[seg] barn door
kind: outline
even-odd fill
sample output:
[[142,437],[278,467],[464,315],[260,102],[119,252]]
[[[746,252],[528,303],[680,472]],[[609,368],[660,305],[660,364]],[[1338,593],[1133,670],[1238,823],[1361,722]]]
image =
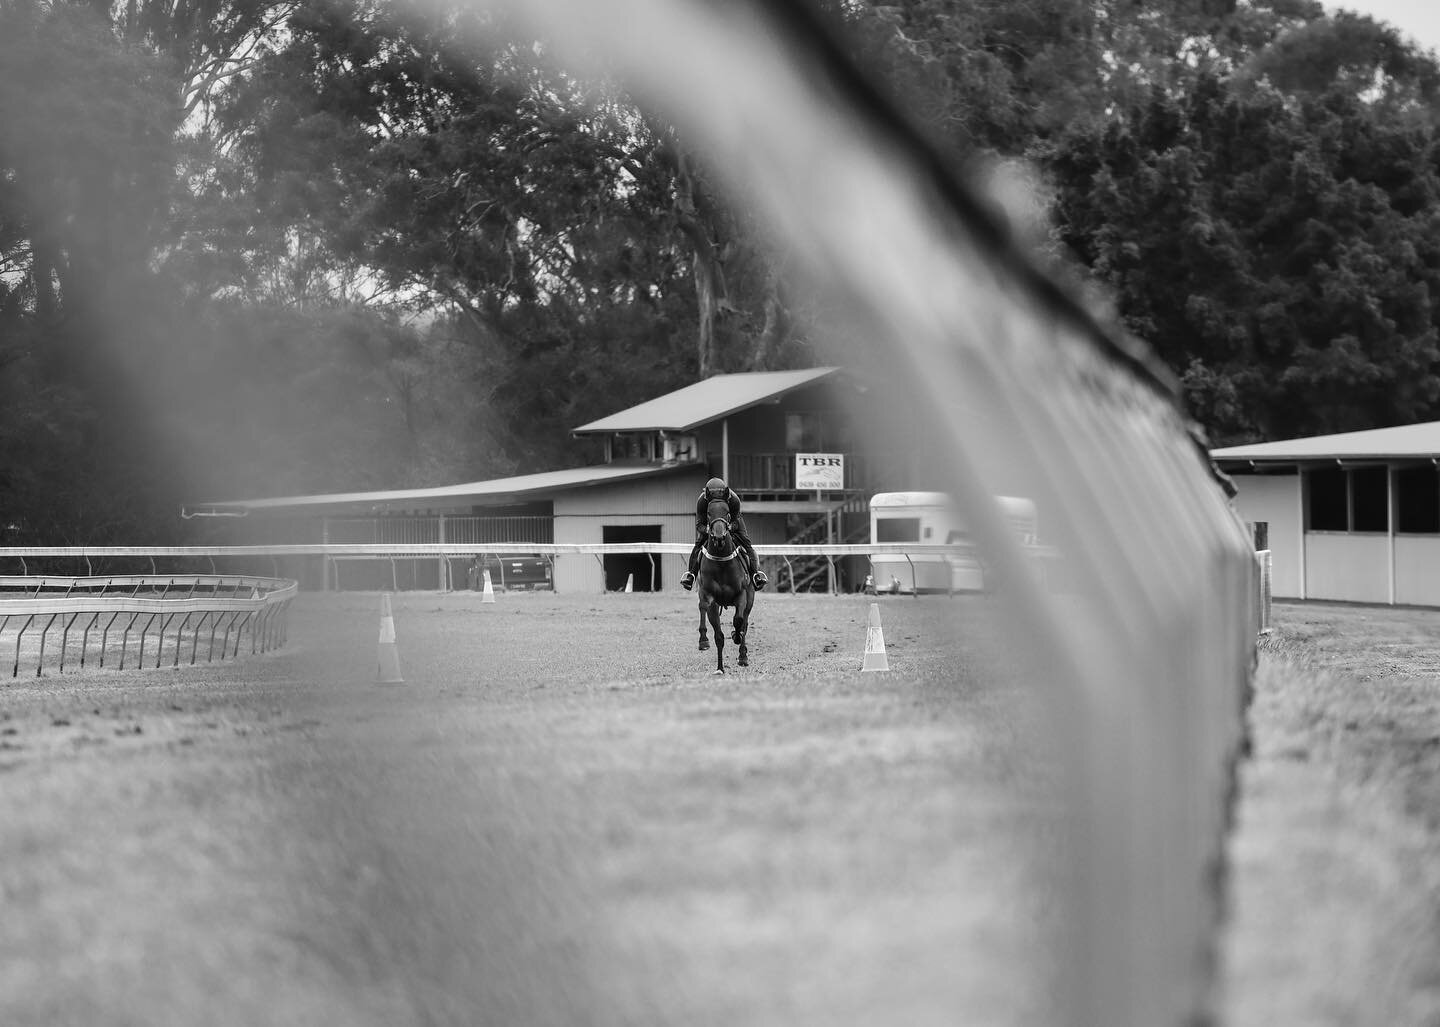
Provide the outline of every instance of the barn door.
[[[660,556],[643,553],[630,554],[604,554],[605,591],[622,591],[633,574],[633,591],[657,591],[662,587]],[[602,541],[606,544],[631,543],[659,543],[661,539],[661,525],[602,525]]]

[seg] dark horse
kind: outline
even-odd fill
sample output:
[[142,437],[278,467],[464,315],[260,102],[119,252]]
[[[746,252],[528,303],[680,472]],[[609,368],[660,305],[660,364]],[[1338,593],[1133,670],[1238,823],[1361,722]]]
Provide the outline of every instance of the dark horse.
[[699,651],[709,649],[706,627],[707,618],[715,633],[717,654],[717,674],[724,674],[724,632],[720,623],[721,610],[726,607],[735,608],[732,639],[739,647],[738,665],[748,666],[746,631],[755,595],[751,577],[753,569],[747,566],[745,556],[731,535],[728,504],[723,500],[713,500],[707,506],[708,529],[702,550],[696,589],[700,614],[699,631]]

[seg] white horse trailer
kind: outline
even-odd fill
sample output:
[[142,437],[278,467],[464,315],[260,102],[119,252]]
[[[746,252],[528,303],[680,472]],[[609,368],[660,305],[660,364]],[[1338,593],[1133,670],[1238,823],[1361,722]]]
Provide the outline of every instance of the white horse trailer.
[[[909,543],[964,545],[971,543],[970,532],[949,494],[935,492],[894,492],[876,494],[870,501],[871,543]],[[878,592],[932,592],[977,591],[985,589],[984,564],[972,547],[968,554],[925,555],[877,554],[871,558],[874,588]],[[995,500],[1022,544],[1034,545],[1037,538],[1037,525],[1034,501],[1025,498],[1000,496]]]

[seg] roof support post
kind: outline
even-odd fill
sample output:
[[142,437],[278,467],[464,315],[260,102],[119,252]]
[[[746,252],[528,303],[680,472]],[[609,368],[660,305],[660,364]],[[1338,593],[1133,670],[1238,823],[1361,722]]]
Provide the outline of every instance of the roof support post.
[[1299,597],[1302,601],[1307,599],[1307,549],[1306,540],[1309,527],[1306,516],[1307,498],[1309,490],[1309,472],[1302,467],[1299,472],[1298,505],[1297,517],[1298,529],[1298,571]]
[[728,417],[722,421],[721,438],[721,478],[729,485],[731,481],[729,465],[729,444]]
[[1397,469],[1395,465],[1387,465],[1387,544],[1388,566],[1388,603],[1395,606],[1397,600],[1396,577],[1396,525],[1398,508],[1397,483]]

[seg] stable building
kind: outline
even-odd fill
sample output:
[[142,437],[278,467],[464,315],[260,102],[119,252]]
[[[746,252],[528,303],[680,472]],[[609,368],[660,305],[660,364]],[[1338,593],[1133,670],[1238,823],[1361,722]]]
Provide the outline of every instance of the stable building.
[[1236,484],[1235,509],[1244,520],[1267,524],[1272,563],[1272,594],[1277,597],[1440,607],[1440,425],[1439,421],[1211,450],[1212,459]]
[[[529,544],[693,543],[695,499],[708,477],[722,476],[744,499],[747,528],[755,544],[856,542],[868,537],[868,498],[877,491],[914,486],[918,452],[881,454],[860,443],[861,425],[873,423],[877,393],[839,367],[718,375],[573,429],[574,435],[599,441],[604,463],[513,477],[416,489],[239,500],[190,506],[183,515],[213,517],[212,540],[258,545],[296,543],[441,543],[495,545],[522,555]],[[549,588],[577,592],[677,588],[685,557],[640,553],[563,554],[550,561]],[[308,568],[307,583],[321,587],[430,589],[466,586],[465,561],[409,558],[327,557],[320,568]],[[771,557],[764,565],[776,590],[847,589],[863,580],[863,569],[841,565],[835,581],[824,558],[785,560]],[[503,585],[503,567],[491,579]]]

